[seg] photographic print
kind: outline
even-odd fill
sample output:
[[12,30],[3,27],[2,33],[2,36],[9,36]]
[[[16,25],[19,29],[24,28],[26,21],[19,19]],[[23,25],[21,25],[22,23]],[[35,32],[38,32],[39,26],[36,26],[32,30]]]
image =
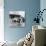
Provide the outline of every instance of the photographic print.
[[9,11],[9,21],[10,27],[25,27],[25,11]]

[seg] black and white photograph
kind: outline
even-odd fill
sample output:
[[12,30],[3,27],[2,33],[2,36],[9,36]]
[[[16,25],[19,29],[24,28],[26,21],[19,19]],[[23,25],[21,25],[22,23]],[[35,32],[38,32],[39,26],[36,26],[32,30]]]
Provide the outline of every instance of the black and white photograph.
[[9,14],[9,21],[10,27],[25,27],[25,11],[10,11]]

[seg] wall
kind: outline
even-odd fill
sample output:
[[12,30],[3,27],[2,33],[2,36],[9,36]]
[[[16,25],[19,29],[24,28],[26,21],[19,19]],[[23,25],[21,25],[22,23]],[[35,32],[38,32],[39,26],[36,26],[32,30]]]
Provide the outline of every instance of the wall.
[[[40,0],[40,7],[41,11],[44,9],[46,9],[46,0]],[[44,11],[42,16],[44,20],[42,21],[44,22],[40,21],[40,25],[45,26],[46,28],[46,19],[45,21],[46,17],[46,11]]]
[[[4,0],[4,34],[5,40],[10,41],[17,41],[21,38],[25,36],[28,32],[32,30],[32,22],[34,24],[33,20],[35,16],[36,17],[38,15],[34,14],[40,10],[40,0]],[[12,10],[16,10],[14,11],[19,10],[24,10],[26,14],[26,26],[23,28],[10,28],[9,25],[9,11],[11,11]]]

